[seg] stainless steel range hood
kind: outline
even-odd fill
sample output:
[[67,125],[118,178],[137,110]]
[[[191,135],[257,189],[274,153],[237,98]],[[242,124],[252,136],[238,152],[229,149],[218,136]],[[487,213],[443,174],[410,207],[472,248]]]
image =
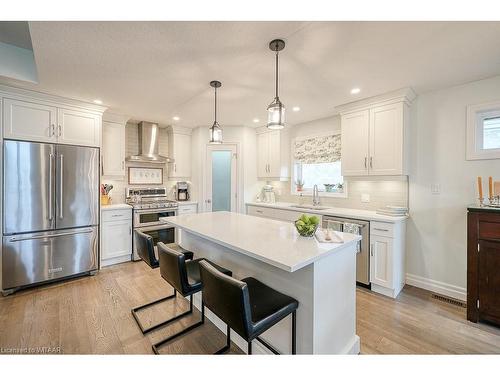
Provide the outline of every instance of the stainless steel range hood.
[[132,162],[155,163],[161,164],[174,162],[175,161],[171,158],[163,156],[158,154],[159,134],[159,130],[158,124],[144,121],[143,121],[138,124],[139,136],[139,155],[132,155],[126,158],[127,161]]

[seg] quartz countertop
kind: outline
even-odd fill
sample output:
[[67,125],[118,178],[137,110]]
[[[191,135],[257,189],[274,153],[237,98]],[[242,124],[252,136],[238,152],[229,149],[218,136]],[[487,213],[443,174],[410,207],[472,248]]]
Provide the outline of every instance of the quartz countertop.
[[128,209],[132,209],[132,206],[127,204],[112,204],[108,205],[101,205],[101,209],[102,211],[107,210],[113,210]]
[[336,216],[348,218],[361,219],[373,221],[386,222],[392,223],[406,220],[408,216],[396,217],[378,214],[374,211],[357,209],[330,207],[323,209],[312,209],[305,207],[291,207],[299,205],[298,203],[281,202],[271,203],[265,203],[257,202],[255,203],[246,203],[246,205],[272,208],[288,210],[309,213],[313,213],[317,215],[328,216]]
[[292,223],[278,221],[270,219],[230,212],[222,211],[218,212],[209,212],[192,215],[178,216],[161,218],[160,220],[166,222],[193,234],[238,252],[289,272],[294,272],[332,253],[353,245],[360,240],[361,236],[348,233],[336,232],[344,241],[344,243],[321,244],[313,237],[300,237]]

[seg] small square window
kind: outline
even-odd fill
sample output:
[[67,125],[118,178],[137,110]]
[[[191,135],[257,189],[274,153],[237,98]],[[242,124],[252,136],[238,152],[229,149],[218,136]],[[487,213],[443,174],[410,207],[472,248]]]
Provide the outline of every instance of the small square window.
[[500,158],[500,102],[496,103],[490,103],[478,105],[468,106],[467,111],[467,160],[495,159]]

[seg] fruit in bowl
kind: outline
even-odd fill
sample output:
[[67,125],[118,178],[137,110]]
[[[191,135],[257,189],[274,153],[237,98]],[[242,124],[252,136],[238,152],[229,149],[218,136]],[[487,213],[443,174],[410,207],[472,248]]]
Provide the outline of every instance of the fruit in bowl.
[[302,214],[299,218],[299,219],[295,221],[295,226],[298,232],[301,236],[310,237],[312,237],[316,231],[318,227],[319,223],[319,218],[316,216],[311,216],[304,214]]

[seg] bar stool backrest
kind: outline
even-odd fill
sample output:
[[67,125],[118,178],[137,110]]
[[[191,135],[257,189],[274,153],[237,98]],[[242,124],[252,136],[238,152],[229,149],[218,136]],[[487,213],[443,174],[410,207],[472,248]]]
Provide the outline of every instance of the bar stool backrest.
[[134,230],[135,239],[135,243],[138,256],[147,264],[152,268],[158,268],[159,264],[158,260],[155,255],[153,238],[149,235],[144,233],[139,230]]
[[163,243],[160,242],[157,244],[160,261],[160,275],[179,292],[184,295],[189,292],[189,284],[187,275],[185,254],[169,247]]
[[205,261],[200,261],[200,276],[203,286],[202,298],[205,305],[216,315],[228,325],[243,338],[248,338],[252,330],[250,300],[247,284],[230,276],[224,274]]

